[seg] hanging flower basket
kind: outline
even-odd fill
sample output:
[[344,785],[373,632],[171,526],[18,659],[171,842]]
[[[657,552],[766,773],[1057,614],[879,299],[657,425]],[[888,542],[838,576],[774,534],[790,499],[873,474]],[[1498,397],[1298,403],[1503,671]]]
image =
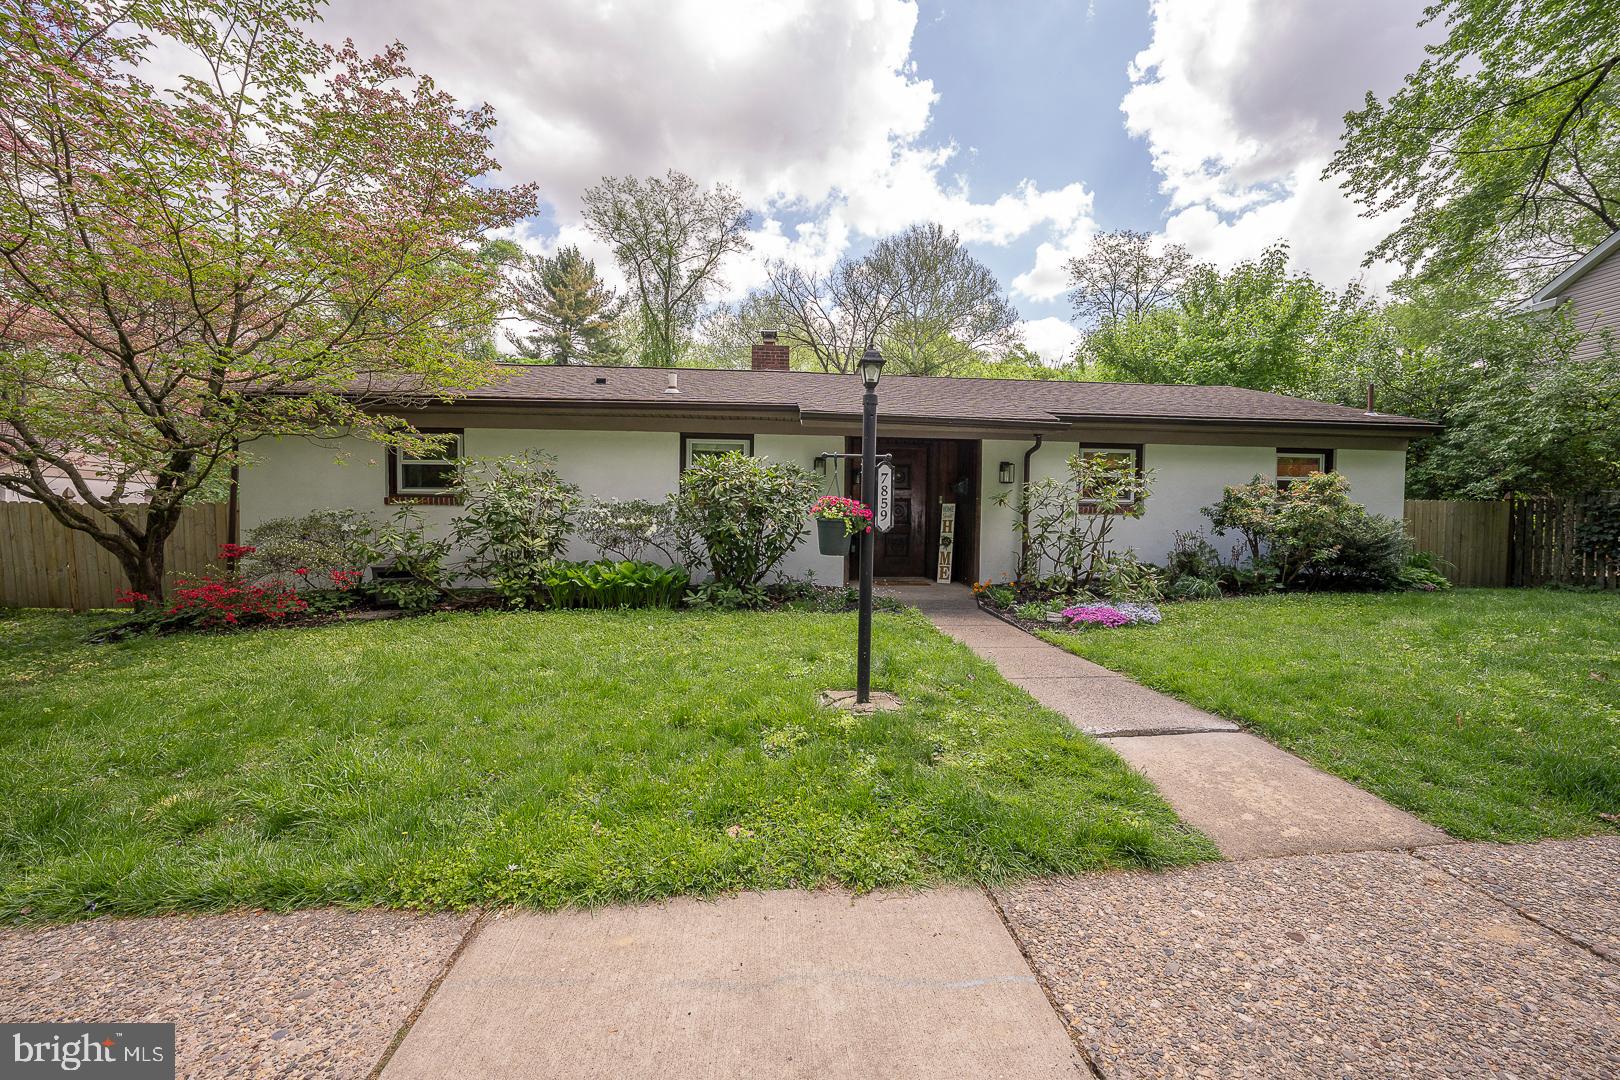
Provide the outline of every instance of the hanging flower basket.
[[810,512],[817,522],[819,549],[823,555],[844,556],[850,552],[852,536],[871,531],[872,511],[859,501],[837,496],[823,496],[811,507]]
[[845,556],[851,551],[852,538],[840,521],[822,518],[817,521],[818,536],[820,553],[824,555]]

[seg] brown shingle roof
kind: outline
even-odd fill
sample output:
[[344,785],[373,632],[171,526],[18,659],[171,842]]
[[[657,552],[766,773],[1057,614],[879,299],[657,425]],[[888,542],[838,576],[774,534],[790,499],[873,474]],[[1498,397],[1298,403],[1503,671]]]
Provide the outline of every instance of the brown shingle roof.
[[[1050,427],[1075,422],[1195,422],[1282,425],[1342,426],[1414,434],[1437,429],[1437,425],[1408,417],[1366,413],[1357,409],[1235,387],[931,377],[887,375],[879,389],[881,415],[889,421],[935,421],[945,424]],[[784,412],[807,419],[859,420],[862,390],[858,376],[822,373],[681,368],[513,366],[505,365],[497,382],[465,392],[462,403],[686,410],[705,407]],[[678,373],[679,394],[666,393],[670,371]]]

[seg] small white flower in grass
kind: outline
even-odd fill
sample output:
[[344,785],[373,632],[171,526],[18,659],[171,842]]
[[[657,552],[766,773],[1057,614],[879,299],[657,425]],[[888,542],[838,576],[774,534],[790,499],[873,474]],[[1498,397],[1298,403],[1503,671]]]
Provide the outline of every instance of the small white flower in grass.
[[517,871],[519,868],[519,864],[511,863],[506,865],[506,870],[509,872]]

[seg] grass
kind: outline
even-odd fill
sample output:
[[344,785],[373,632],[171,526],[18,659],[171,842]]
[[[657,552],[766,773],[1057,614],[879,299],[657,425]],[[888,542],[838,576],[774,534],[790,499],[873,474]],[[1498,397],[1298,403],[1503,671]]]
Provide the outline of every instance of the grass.
[[1232,718],[1321,767],[1412,811],[1457,837],[1508,841],[1598,833],[1614,827],[1599,814],[1620,815],[1620,596],[1545,590],[1459,590],[1445,593],[1292,595],[1165,605],[1163,625],[1047,637],[1065,648],[1216,713]]
[[740,889],[837,883],[859,888],[999,881],[1027,874],[1180,864],[1214,856],[1208,840],[1184,828],[1146,782],[912,613],[878,617],[874,682],[906,700],[902,711],[859,718],[815,705],[816,690],[853,685],[854,619],[840,614],[566,613],[455,615],[232,635],[181,636],[89,646],[82,639],[103,617],[0,612],[0,908],[0,919],[44,920],[116,913],[336,904],[423,907],[510,904],[546,908]]

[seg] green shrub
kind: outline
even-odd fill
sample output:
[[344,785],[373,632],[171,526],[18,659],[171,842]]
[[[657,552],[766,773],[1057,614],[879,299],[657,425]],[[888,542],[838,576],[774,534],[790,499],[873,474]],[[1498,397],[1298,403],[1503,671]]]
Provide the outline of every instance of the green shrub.
[[1051,602],[1031,601],[1015,604],[1012,609],[1013,613],[1019,618],[1028,622],[1041,623],[1046,621],[1048,613],[1055,610]]
[[248,532],[246,542],[255,552],[243,560],[242,572],[249,581],[273,577],[291,585],[306,584],[315,588],[335,585],[333,573],[363,570],[370,556],[370,540],[377,525],[369,515],[352,509],[320,509],[304,515],[267,520]]
[[1036,582],[1059,591],[1093,585],[1102,577],[1113,527],[1120,519],[1140,517],[1145,511],[1153,480],[1151,472],[1137,473],[1134,462],[1124,467],[1115,457],[1077,453],[1068,458],[1065,477],[1047,477],[1018,486],[993,497],[998,506],[1012,506],[1018,513],[1016,531],[1021,551],[1027,553],[1026,565],[1019,566],[1018,579],[1026,584]]
[[1218,599],[1224,595],[1220,585],[1214,581],[1192,576],[1183,576],[1174,580],[1165,590],[1165,598],[1171,600],[1195,600]]
[[808,470],[793,463],[768,461],[735,452],[696,460],[682,475],[673,503],[675,542],[681,561],[691,568],[706,567],[719,584],[742,590],[758,587],[801,538],[807,527],[806,509],[820,488],[820,480]]
[[1438,556],[1426,551],[1414,551],[1408,557],[1396,576],[1394,586],[1400,589],[1414,591],[1433,591],[1451,588],[1451,583],[1439,569],[1441,561]]
[[693,609],[726,611],[739,610],[756,610],[769,606],[770,598],[766,589],[759,585],[737,586],[718,581],[709,581],[693,589],[686,598],[686,604]]
[[1097,575],[1103,595],[1113,601],[1144,603],[1156,603],[1164,598],[1164,576],[1158,568],[1137,559],[1131,550],[1107,555],[1100,564]]
[[1246,485],[1229,486],[1219,502],[1203,510],[1218,536],[1233,530],[1242,537],[1251,557],[1247,573],[1230,573],[1230,581],[1240,589],[1273,582],[1282,589],[1304,584],[1391,588],[1409,550],[1401,522],[1371,514],[1350,500],[1348,481],[1339,473],[1317,473],[1295,481],[1283,490],[1259,475]]
[[603,561],[585,563],[550,563],[539,579],[552,606],[563,608],[617,609],[622,608],[672,608],[679,604],[690,582],[687,570],[649,562]]
[[368,541],[367,560],[374,564],[372,580],[361,586],[365,593],[378,601],[415,613],[430,609],[442,600],[450,584],[451,575],[446,565],[451,549],[451,540],[428,537],[420,515],[413,507],[404,506],[387,523],[376,528]]
[[1202,534],[1177,531],[1172,536],[1172,545],[1165,564],[1165,575],[1172,582],[1185,578],[1193,578],[1211,582],[1219,580],[1224,567],[1218,550]]
[[457,484],[464,506],[452,529],[453,542],[464,549],[466,570],[472,575],[487,579],[528,575],[536,565],[552,562],[563,554],[571,529],[571,518],[580,506],[579,488],[561,478],[548,455],[533,453],[515,456],[470,459],[459,466]]

